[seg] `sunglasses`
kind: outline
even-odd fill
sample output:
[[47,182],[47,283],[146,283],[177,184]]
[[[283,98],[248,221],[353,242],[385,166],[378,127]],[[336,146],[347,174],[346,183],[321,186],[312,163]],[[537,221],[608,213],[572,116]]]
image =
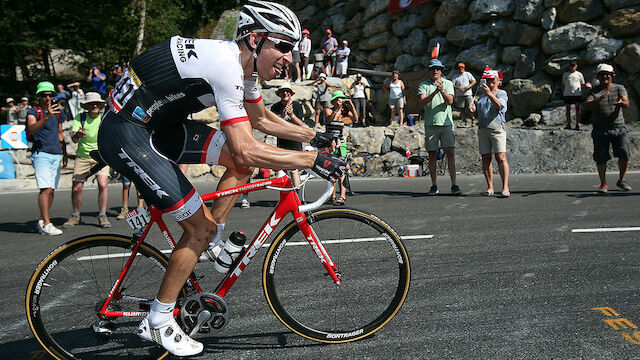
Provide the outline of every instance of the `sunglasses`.
[[50,98],[51,98],[55,96],[54,94],[50,93],[42,93],[38,95],[43,98],[49,97]]
[[611,72],[600,72],[599,71],[598,76],[612,76],[615,74]]
[[91,107],[95,106],[100,107],[104,105],[101,103],[87,103],[89,104],[85,104],[90,107]]
[[272,37],[264,35],[259,33],[254,33],[257,35],[265,39],[267,39],[273,42],[274,43],[274,47],[280,52],[284,54],[286,54],[292,51],[294,47],[294,43],[291,42],[286,40]]

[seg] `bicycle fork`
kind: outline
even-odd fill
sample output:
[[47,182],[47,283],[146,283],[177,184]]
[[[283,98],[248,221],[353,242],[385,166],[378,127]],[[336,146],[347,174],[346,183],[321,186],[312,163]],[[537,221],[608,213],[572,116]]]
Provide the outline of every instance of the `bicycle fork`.
[[311,227],[305,214],[298,212],[293,212],[294,217],[299,228],[305,236],[305,238],[326,270],[328,275],[330,276],[336,285],[341,285],[340,274],[337,267],[320,241],[314,229]]

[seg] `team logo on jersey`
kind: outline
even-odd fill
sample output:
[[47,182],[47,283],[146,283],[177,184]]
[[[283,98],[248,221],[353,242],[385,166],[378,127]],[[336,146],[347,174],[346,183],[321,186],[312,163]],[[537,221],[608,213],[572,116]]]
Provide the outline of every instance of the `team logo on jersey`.
[[150,119],[150,117],[141,107],[137,106],[131,116],[138,120],[144,122],[142,123],[147,123]]
[[176,40],[176,46],[178,57],[181,62],[185,62],[192,57],[199,58],[195,50],[195,39],[178,37]]

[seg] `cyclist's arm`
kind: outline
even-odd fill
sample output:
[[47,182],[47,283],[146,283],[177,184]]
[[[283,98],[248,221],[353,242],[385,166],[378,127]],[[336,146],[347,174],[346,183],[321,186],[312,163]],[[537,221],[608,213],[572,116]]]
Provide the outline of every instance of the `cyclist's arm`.
[[266,108],[262,100],[254,103],[245,102],[245,108],[252,126],[256,129],[261,131],[267,134],[276,136],[276,137],[295,141],[310,142],[315,135],[315,131],[289,122],[276,115],[276,114]]

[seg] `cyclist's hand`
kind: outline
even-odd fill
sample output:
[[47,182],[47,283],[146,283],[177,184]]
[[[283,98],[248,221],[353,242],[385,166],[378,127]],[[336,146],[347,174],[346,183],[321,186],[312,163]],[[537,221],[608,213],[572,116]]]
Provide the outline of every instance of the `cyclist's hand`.
[[312,169],[315,172],[321,177],[327,180],[331,181],[340,178],[344,174],[346,165],[345,162],[326,153],[318,153],[316,160]]
[[332,145],[332,143],[335,139],[334,135],[330,133],[326,132],[321,133],[317,132],[314,138],[310,141],[310,145],[319,149],[328,147]]

